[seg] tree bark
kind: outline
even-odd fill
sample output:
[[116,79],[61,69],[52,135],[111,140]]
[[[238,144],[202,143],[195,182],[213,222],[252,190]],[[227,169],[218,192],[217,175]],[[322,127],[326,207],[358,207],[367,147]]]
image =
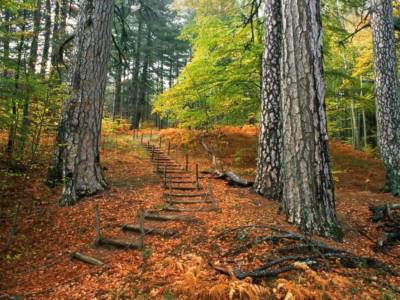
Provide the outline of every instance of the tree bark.
[[60,204],[62,206],[75,204],[81,197],[95,194],[103,191],[106,185],[100,164],[99,142],[105,90],[107,75],[107,66],[110,49],[112,21],[114,6],[114,1],[104,0],[85,0],[82,4],[82,8],[77,27],[75,60],[71,74],[71,97],[65,107],[64,116],[64,134],[65,148],[63,152],[63,169],[64,189]]
[[373,36],[374,64],[375,82],[375,93],[377,124],[378,140],[380,151],[386,170],[386,189],[396,196],[400,196],[400,96],[399,92],[397,68],[396,45],[394,33],[392,10],[392,1],[388,0],[371,0],[371,25]]
[[334,190],[331,172],[329,164],[327,128],[324,97],[325,91],[323,72],[322,43],[322,31],[320,11],[320,1],[290,0],[283,0],[282,5],[283,24],[282,29],[283,41],[282,82],[283,138],[283,161],[282,168],[283,194],[282,209],[287,214],[289,222],[298,225],[301,231],[307,233],[316,233],[329,238],[340,239],[342,234],[336,218]]
[[282,191],[281,175],[282,130],[281,107],[280,78],[281,74],[280,69],[280,65],[282,42],[282,29],[281,0],[265,0],[265,31],[264,42],[265,48],[262,63],[262,72],[261,111],[260,130],[258,151],[257,174],[254,185],[255,192],[275,200],[280,200]]

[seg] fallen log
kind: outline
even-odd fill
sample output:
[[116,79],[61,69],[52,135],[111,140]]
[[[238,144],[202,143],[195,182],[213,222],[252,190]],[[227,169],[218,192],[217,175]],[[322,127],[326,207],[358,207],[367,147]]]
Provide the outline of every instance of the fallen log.
[[381,250],[385,247],[392,244],[400,239],[400,219],[398,215],[393,213],[394,210],[400,209],[400,204],[391,204],[387,203],[387,204],[381,206],[369,205],[369,209],[372,213],[372,221],[376,223],[378,222],[385,221],[383,226],[384,230],[383,234],[378,240],[376,246],[377,250]]
[[377,245],[378,249],[381,249],[385,247],[394,243],[395,242],[400,240],[400,231],[396,232],[384,232],[382,236],[378,239]]
[[216,178],[226,180],[230,186],[250,187],[254,185],[254,182],[248,181],[242,178],[234,173],[230,171],[229,172],[221,173],[219,171],[219,175],[217,174]]
[[83,262],[88,264],[100,266],[105,264],[103,262],[99,260],[83,254],[79,252],[76,252],[71,255],[71,259],[75,259]]
[[374,222],[379,222],[379,221],[387,219],[392,220],[392,210],[399,209],[400,209],[400,204],[386,204],[382,206],[369,205],[369,210],[373,213],[372,220]]
[[[179,232],[176,230],[162,230],[154,228],[144,228],[144,231],[146,235],[152,234],[167,237],[173,236],[177,234]],[[141,232],[140,227],[141,226],[137,225],[126,224],[122,226],[122,229],[125,231],[130,231],[139,233]]]
[[[217,158],[213,150],[211,150],[205,142],[203,137],[201,137],[200,142],[207,153],[211,156],[212,160],[212,170],[213,168],[212,174],[218,179],[220,179],[227,180],[228,184],[228,185],[233,186],[245,187],[249,187],[253,186],[254,183],[246,180],[242,178],[233,172],[232,171],[224,172],[223,169],[223,164],[221,160]],[[218,163],[220,164],[222,172],[218,170]]]

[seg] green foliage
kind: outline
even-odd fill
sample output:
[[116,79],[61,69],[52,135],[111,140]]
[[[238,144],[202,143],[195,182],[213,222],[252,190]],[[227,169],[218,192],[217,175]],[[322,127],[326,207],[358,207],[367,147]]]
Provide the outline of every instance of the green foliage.
[[42,133],[55,129],[57,125],[61,105],[66,96],[66,88],[54,75],[50,76],[41,75],[29,70],[28,61],[32,34],[31,17],[37,1],[8,1],[2,2],[2,17],[8,14],[8,21],[3,21],[0,26],[0,39],[2,43],[0,65],[0,132],[8,132],[8,143],[12,142],[14,146],[12,150],[12,157],[8,159],[33,163],[36,157]]
[[236,1],[218,0],[220,1],[200,1],[193,6],[196,14],[192,22],[186,26],[181,34],[181,38],[189,41],[192,46],[193,56],[191,60],[182,71],[175,85],[157,98],[154,105],[154,112],[159,113],[164,117],[177,121],[180,126],[190,126],[196,128],[209,128],[218,124],[243,124],[250,114],[258,110],[260,97],[260,63],[263,46],[261,35],[262,27],[260,23],[253,24],[257,34],[253,34],[251,26],[244,26],[242,16],[245,12]]

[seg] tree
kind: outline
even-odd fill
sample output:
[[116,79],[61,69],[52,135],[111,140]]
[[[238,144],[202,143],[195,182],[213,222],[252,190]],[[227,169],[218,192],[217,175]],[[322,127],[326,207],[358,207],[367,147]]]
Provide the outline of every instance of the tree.
[[283,211],[287,214],[289,222],[298,225],[301,231],[307,233],[317,233],[326,237],[338,239],[342,234],[336,218],[334,190],[329,162],[327,129],[324,99],[325,88],[324,83],[322,49],[322,35],[320,13],[320,1],[290,0],[283,0],[282,5],[283,24],[282,28],[283,42],[282,81],[283,142],[282,176],[283,186],[283,199],[282,203]]
[[49,0],[45,0],[45,9],[46,7],[45,14],[45,27],[44,40],[42,56],[41,65],[41,69],[40,71],[41,75],[45,75],[48,61],[50,44],[51,30],[51,1]]
[[59,202],[62,206],[75,204],[81,197],[95,194],[104,190],[106,186],[100,163],[99,143],[101,128],[102,113],[107,75],[107,66],[111,42],[111,33],[114,2],[107,0],[86,0],[82,3],[80,16],[77,27],[75,40],[76,48],[75,59],[71,73],[71,97],[65,105],[61,130],[64,138],[65,147],[63,151],[63,174],[64,186],[63,195]]
[[282,34],[281,29],[282,25],[281,6],[281,0],[265,0],[265,36],[264,40],[265,48],[262,63],[262,80],[261,103],[261,112],[259,142],[258,150],[257,173],[254,186],[256,192],[263,195],[268,198],[280,200],[282,190],[281,177],[282,127],[281,111],[280,78],[281,74],[280,69],[280,65],[282,42]]
[[396,196],[400,196],[400,99],[397,70],[396,46],[392,13],[392,0],[372,0],[370,9],[372,14],[371,23],[373,38],[375,85],[375,94],[378,140],[380,151],[386,170],[386,188]]

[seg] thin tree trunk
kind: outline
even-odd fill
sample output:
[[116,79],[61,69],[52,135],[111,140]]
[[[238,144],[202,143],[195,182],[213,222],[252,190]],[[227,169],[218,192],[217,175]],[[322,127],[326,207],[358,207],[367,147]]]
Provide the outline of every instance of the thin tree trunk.
[[37,0],[35,9],[34,13],[33,32],[33,33],[30,50],[29,67],[29,71],[34,74],[37,61],[38,47],[38,43],[40,30],[41,18],[41,8],[42,0]]
[[139,76],[139,72],[141,60],[142,42],[143,26],[143,22],[140,17],[138,21],[137,44],[136,51],[135,64],[133,76],[134,94],[132,106],[132,109],[130,113],[131,117],[131,129],[138,129],[140,123],[140,119],[139,104],[139,95],[140,87]]
[[58,53],[57,52],[57,48],[59,43],[60,35],[60,30],[59,32],[60,26],[60,5],[58,0],[55,0],[54,19],[53,25],[53,29],[51,53],[51,62],[52,72],[57,63],[57,57]]
[[283,25],[282,99],[283,119],[283,162],[282,166],[283,198],[282,204],[283,211],[287,214],[289,222],[298,225],[301,231],[307,233],[316,233],[326,237],[338,239],[341,237],[341,230],[336,220],[334,189],[329,162],[327,129],[324,96],[325,90],[323,71],[322,44],[322,31],[319,0],[310,1],[300,0],[283,0],[282,5]]
[[[9,130],[8,141],[7,147],[8,161],[9,165],[14,166],[14,154],[16,146],[16,142],[18,122],[18,115],[16,99],[15,97],[12,97],[12,119]],[[17,66],[15,78],[14,86],[16,93],[19,89],[19,82],[21,74],[22,60],[24,48],[25,41],[26,21],[27,15],[27,11],[24,9],[22,12],[22,19],[23,17],[22,23],[20,39],[18,44],[17,51],[18,51],[17,58]]]
[[113,120],[114,120],[120,115],[121,111],[121,92],[122,72],[122,62],[120,62],[120,63],[117,67],[116,71],[115,86],[115,97],[113,111]]
[[352,140],[353,148],[357,150],[361,149],[360,148],[360,135],[358,121],[357,115],[354,103],[354,100],[352,100],[350,106],[351,110],[351,114],[352,134]]
[[114,1],[106,0],[85,0],[82,4],[82,8],[77,27],[75,60],[71,74],[71,97],[65,107],[64,116],[65,116],[64,131],[65,148],[63,152],[63,172],[64,186],[63,195],[59,202],[61,206],[75,204],[81,197],[95,194],[103,191],[106,186],[100,163],[99,143],[107,73],[107,65],[110,51],[112,20],[114,5]]
[[373,36],[374,62],[375,82],[375,94],[378,138],[378,142],[381,154],[386,170],[386,189],[396,196],[400,196],[400,96],[399,92],[397,68],[396,45],[394,31],[391,0],[371,0],[371,12],[372,14],[371,25]]
[[42,55],[41,66],[40,75],[44,76],[46,72],[49,55],[50,42],[51,32],[51,2],[50,0],[46,0],[45,24],[44,42]]
[[265,0],[265,34],[264,41],[265,47],[262,66],[261,116],[258,152],[257,173],[254,185],[255,192],[263,195],[268,198],[279,200],[281,199],[282,186],[281,181],[281,172],[282,132],[280,78],[281,74],[280,69],[280,63],[282,43],[282,33],[281,0]]

